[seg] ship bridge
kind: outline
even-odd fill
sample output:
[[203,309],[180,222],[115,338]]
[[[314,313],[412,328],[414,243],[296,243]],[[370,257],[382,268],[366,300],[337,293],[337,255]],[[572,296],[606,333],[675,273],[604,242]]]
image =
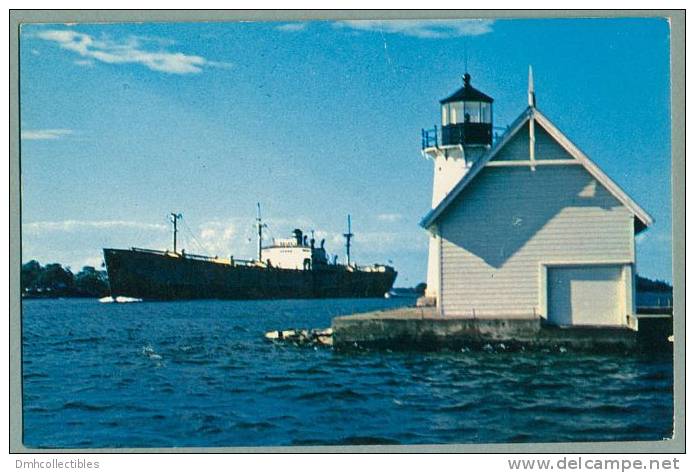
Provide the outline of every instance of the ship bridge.
[[315,268],[315,267],[328,264],[327,257],[324,247],[325,240],[320,241],[320,247],[316,247],[316,242],[312,235],[311,239],[299,229],[294,229],[292,238],[279,238],[273,239],[272,245],[264,246],[261,251],[262,253],[262,261],[270,267],[274,267],[284,269],[297,269],[306,270]]

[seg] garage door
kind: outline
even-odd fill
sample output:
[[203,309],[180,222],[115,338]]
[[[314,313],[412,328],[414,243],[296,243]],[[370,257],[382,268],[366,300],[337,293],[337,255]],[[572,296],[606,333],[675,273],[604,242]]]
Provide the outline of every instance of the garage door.
[[548,286],[548,321],[558,325],[624,325],[625,313],[625,308],[624,286],[621,266],[573,266],[548,268],[547,278]]

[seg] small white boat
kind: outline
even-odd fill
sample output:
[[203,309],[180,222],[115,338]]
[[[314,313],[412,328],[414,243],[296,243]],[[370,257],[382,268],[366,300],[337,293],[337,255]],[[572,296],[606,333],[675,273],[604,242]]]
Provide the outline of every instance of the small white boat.
[[122,296],[118,296],[114,298],[110,296],[106,296],[106,297],[101,298],[100,297],[99,302],[104,303],[123,303],[142,302],[142,299]]

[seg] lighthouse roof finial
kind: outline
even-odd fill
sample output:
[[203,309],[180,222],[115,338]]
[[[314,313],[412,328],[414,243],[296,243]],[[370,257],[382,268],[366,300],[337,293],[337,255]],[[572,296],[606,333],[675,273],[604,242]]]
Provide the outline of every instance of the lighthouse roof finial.
[[529,64],[528,83],[528,103],[529,107],[536,108],[536,99],[534,87],[532,66]]
[[471,77],[469,73],[467,71],[463,76],[463,81],[465,86],[470,86],[470,81]]

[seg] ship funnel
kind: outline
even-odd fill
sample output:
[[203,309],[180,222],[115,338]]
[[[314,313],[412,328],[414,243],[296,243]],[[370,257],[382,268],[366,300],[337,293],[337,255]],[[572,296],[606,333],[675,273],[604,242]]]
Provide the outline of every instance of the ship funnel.
[[292,232],[295,238],[297,246],[301,246],[302,244],[303,238],[303,234],[302,230],[298,229],[294,229],[293,232]]

